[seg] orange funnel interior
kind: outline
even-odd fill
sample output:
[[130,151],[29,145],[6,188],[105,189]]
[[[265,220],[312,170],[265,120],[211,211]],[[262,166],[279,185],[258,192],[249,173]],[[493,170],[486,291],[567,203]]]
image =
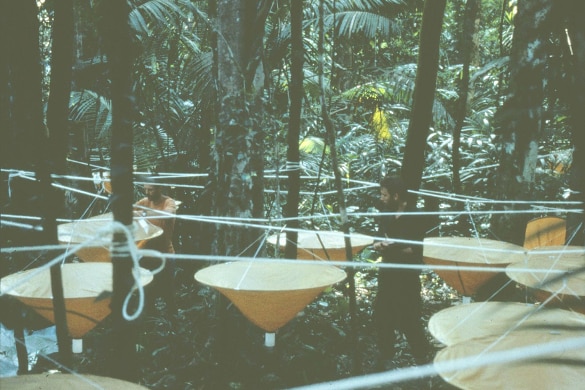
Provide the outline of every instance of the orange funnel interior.
[[[103,293],[112,292],[112,275],[113,267],[111,263],[72,263],[62,265],[62,276],[66,310],[67,324],[70,336],[75,339],[80,339],[110,314],[111,293],[98,300],[95,299]],[[13,296],[36,311],[51,322],[55,322],[53,307],[50,274],[50,269],[46,269],[33,276],[37,269],[31,269],[6,276],[2,280],[1,291]],[[149,270],[141,269],[141,284],[145,285],[151,282],[153,277]]]
[[195,279],[202,284],[208,285],[216,289],[226,296],[251,322],[268,332],[274,332],[290,321],[299,312],[311,302],[326,288],[346,278],[346,273],[337,267],[319,264],[311,265],[300,264],[256,262],[243,261],[218,264],[198,271],[195,275]]
[[487,268],[504,268],[509,264],[523,260],[525,256],[523,247],[506,242],[482,238],[456,237],[432,237],[424,239],[423,260],[428,265],[479,267],[484,268],[480,270],[452,270],[438,269],[434,270],[447,284],[465,296],[472,296],[484,285],[502,271],[491,272],[483,270]]

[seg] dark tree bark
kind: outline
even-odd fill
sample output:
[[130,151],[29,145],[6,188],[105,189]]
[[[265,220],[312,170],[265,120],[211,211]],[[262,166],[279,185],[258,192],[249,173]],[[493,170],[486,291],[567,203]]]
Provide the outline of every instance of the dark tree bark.
[[2,120],[0,128],[2,140],[1,153],[2,167],[6,167],[22,169],[32,169],[40,160],[46,134],[43,123],[41,81],[43,73],[41,66],[39,47],[39,22],[37,16],[38,10],[34,0],[23,0],[19,1],[1,1],[0,18],[0,36],[2,52],[0,59],[2,79],[0,94],[0,119]]
[[[263,158],[262,153],[261,106],[258,93],[263,86],[262,50],[264,23],[272,0],[217,0],[217,32],[215,65],[218,103],[217,122],[211,170],[211,188],[215,191],[212,200],[212,209],[215,216],[239,218],[239,222],[244,223],[249,219],[263,215]],[[227,256],[254,256],[258,248],[259,238],[263,232],[255,228],[232,224],[217,224],[212,247],[212,254]],[[217,381],[222,384],[228,377],[227,373],[235,363],[233,349],[241,334],[241,316],[231,316],[225,299],[219,296],[216,305],[219,324],[217,350],[220,368]]]
[[585,25],[583,21],[583,3],[578,0],[573,0],[566,4],[565,13],[568,20],[568,32],[571,43],[572,54],[570,58],[571,84],[571,91],[569,102],[571,117],[572,142],[574,147],[572,157],[572,161],[569,182],[571,193],[568,200],[581,202],[575,208],[582,211],[568,214],[567,219],[567,238],[569,244],[585,246],[585,215],[583,211],[585,204]]
[[[0,2],[0,105],[0,136],[2,140],[0,148],[1,168],[34,170],[41,165],[41,151],[47,135],[43,125],[42,102],[42,74],[39,46],[39,22],[37,16],[38,10],[34,0]],[[17,178],[10,183],[10,196],[8,192],[7,178],[2,174],[2,211],[8,209],[15,214],[40,216],[43,212],[41,190],[39,183]],[[18,374],[28,373],[28,356],[24,336],[24,324],[21,316],[18,312],[14,330],[19,365]],[[25,246],[37,244],[44,239],[44,232],[28,231],[24,234],[20,230],[11,237],[12,244]],[[13,260],[17,263],[26,258],[17,254]]]
[[[326,132],[326,139],[330,149],[331,162],[334,175],[334,182],[338,201],[341,224],[341,229],[345,235],[344,239],[346,260],[353,261],[353,254],[351,242],[349,235],[349,223],[343,190],[342,177],[339,167],[336,143],[336,132],[334,124],[329,113],[329,108],[326,101],[326,96],[324,84],[324,50],[325,34],[323,18],[324,12],[324,0],[319,1],[319,38],[318,42],[319,52],[319,62],[318,69],[320,92],[320,100],[321,114]],[[347,346],[350,354],[352,354],[352,374],[357,375],[361,368],[360,354],[358,349],[357,318],[357,307],[355,285],[355,271],[353,267],[346,268],[347,278],[347,288],[346,293],[349,299],[350,329]]]
[[[290,2],[291,22],[291,73],[290,88],[289,127],[287,137],[287,142],[288,146],[287,153],[288,192],[285,216],[292,219],[287,223],[289,228],[296,229],[299,227],[298,216],[298,210],[300,186],[300,167],[299,142],[301,122],[301,117],[303,93],[303,66],[304,56],[302,30],[303,4],[303,0],[293,0]],[[297,231],[288,231],[286,234],[287,240],[287,244],[285,248],[285,257],[293,259],[297,257],[297,243],[298,235]]]
[[[500,16],[499,28],[498,32],[499,52],[499,57],[502,58],[505,56],[504,32],[506,24],[505,20],[506,18],[506,13],[509,12],[510,2],[506,0],[502,0],[502,6]],[[497,96],[501,96],[502,87],[504,83],[504,73],[500,72],[498,76]],[[501,107],[500,106],[500,99],[497,99],[495,103],[497,108]]]
[[[518,12],[516,16],[510,64],[510,79],[508,96],[504,104],[497,114],[499,126],[498,139],[501,154],[500,165],[495,185],[496,197],[502,200],[530,200],[534,183],[538,149],[538,138],[541,133],[545,78],[544,70],[547,56],[546,46],[549,36],[555,25],[554,2],[543,0],[518,1]],[[492,220],[494,232],[503,240],[522,245],[524,238],[525,226],[529,216],[515,213],[496,214]],[[506,210],[518,209],[514,204],[501,206]]]
[[475,30],[481,4],[479,0],[468,0],[466,4],[463,23],[463,30],[461,40],[461,48],[463,60],[462,72],[462,76],[459,83],[459,96],[457,104],[456,119],[456,125],[453,131],[452,165],[453,181],[453,189],[455,193],[461,193],[460,167],[461,169],[460,156],[461,132],[467,113],[469,94],[470,67],[476,48],[474,41]]
[[[439,60],[439,48],[444,10],[446,5],[446,0],[427,0],[424,6],[420,40],[420,46],[411,117],[409,124],[402,168],[401,176],[408,188],[416,190],[420,187],[425,160],[425,151],[426,141],[432,121],[432,110],[434,99]],[[410,200],[408,204],[416,208],[416,202]]]
[[[48,137],[42,152],[43,163],[37,168],[37,176],[40,180],[43,197],[43,241],[48,244],[58,244],[58,236],[56,219],[63,210],[64,206],[64,198],[61,191],[52,187],[51,172],[65,173],[67,146],[68,121],[73,55],[73,2],[69,0],[64,0],[54,3],[54,18],[50,91],[47,114]],[[51,267],[51,285],[60,358],[65,365],[69,365],[72,361],[71,340],[68,334],[61,269],[61,265],[57,264]]]
[[[103,4],[102,15],[107,24],[103,26],[111,83],[112,116],[111,157],[111,178],[112,186],[111,203],[115,221],[119,222],[126,226],[131,226],[133,219],[132,207],[134,194],[133,187],[133,120],[135,113],[133,90],[132,72],[135,50],[128,21],[129,7],[126,1],[110,1]],[[130,381],[137,381],[139,372],[135,351],[137,333],[134,323],[126,320],[122,314],[124,298],[129,294],[134,282],[131,274],[133,266],[126,236],[117,232],[113,237],[112,250],[113,276],[113,294],[111,303],[113,327],[111,340],[116,351],[110,358],[110,366],[111,376]]]
[[[227,216],[240,218],[244,220],[261,215],[263,208],[263,188],[262,177],[263,173],[260,120],[261,112],[257,91],[263,85],[261,64],[264,23],[271,1],[243,0],[236,1],[220,0],[217,4],[218,35],[217,42],[217,79],[219,106],[217,130],[215,140],[213,175],[216,181],[213,208],[217,216]],[[261,233],[254,229],[238,226],[224,225],[218,227],[214,252],[225,256],[253,255],[256,247],[251,245]]]
[[[226,1],[218,0],[218,39],[217,43],[218,61],[218,74],[217,78],[219,106],[218,128],[215,140],[215,154],[214,159],[217,184],[214,208],[218,216],[230,216],[245,219],[252,218],[252,173],[250,164],[252,144],[252,130],[247,121],[250,117],[250,107],[245,95],[245,65],[242,60],[243,47],[240,41],[244,27],[244,1]],[[227,226],[220,226],[218,231],[217,254],[238,256],[242,255],[241,250],[254,240],[250,229]]]
[[54,171],[64,174],[67,151],[68,122],[73,60],[73,45],[74,29],[73,0],[65,0],[54,3],[55,18],[54,22],[51,67],[50,92],[47,111],[47,126],[49,131],[48,160],[55,164]]

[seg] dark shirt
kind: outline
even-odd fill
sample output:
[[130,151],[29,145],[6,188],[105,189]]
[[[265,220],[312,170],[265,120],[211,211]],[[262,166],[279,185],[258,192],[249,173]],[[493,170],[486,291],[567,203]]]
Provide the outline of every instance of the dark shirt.
[[[382,251],[383,261],[387,263],[422,264],[422,241],[424,237],[425,226],[424,219],[419,215],[415,215],[406,213],[397,218],[393,215],[384,216],[380,217],[378,235],[381,237],[385,236],[389,241],[398,240],[402,240],[413,241],[408,243],[395,241]],[[409,247],[413,249],[411,254],[402,252]]]

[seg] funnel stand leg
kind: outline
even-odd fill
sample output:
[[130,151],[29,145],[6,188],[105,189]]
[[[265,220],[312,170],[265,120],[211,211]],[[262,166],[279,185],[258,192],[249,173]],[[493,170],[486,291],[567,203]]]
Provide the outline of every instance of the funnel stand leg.
[[268,332],[266,333],[265,334],[265,346],[271,348],[275,346],[275,333],[272,333]]
[[28,358],[28,354],[25,341],[24,334],[24,328],[21,323],[22,319],[19,317],[18,323],[14,329],[14,335],[15,347],[17,355],[18,363],[18,368],[17,375],[25,374],[29,372],[28,365],[29,365]]
[[72,339],[72,352],[75,353],[82,353],[83,351],[83,340],[81,339]]

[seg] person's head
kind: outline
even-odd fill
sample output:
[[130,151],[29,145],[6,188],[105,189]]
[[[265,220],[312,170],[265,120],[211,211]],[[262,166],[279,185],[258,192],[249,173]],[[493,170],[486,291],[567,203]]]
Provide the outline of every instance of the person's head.
[[405,184],[399,177],[391,176],[386,176],[380,182],[380,205],[382,210],[389,211],[395,211],[399,208],[400,204],[406,201],[407,193],[407,189]]
[[146,196],[150,201],[159,201],[162,197],[162,187],[156,181],[154,177],[150,176],[144,176],[139,179],[143,182],[143,189]]
[[148,200],[155,202],[161,198],[162,198],[162,190],[159,185],[149,183],[144,185],[144,192]]
[[161,199],[162,195],[162,190],[160,186],[155,184],[149,183],[148,184],[144,184],[143,187],[146,197],[151,201],[157,201]]

